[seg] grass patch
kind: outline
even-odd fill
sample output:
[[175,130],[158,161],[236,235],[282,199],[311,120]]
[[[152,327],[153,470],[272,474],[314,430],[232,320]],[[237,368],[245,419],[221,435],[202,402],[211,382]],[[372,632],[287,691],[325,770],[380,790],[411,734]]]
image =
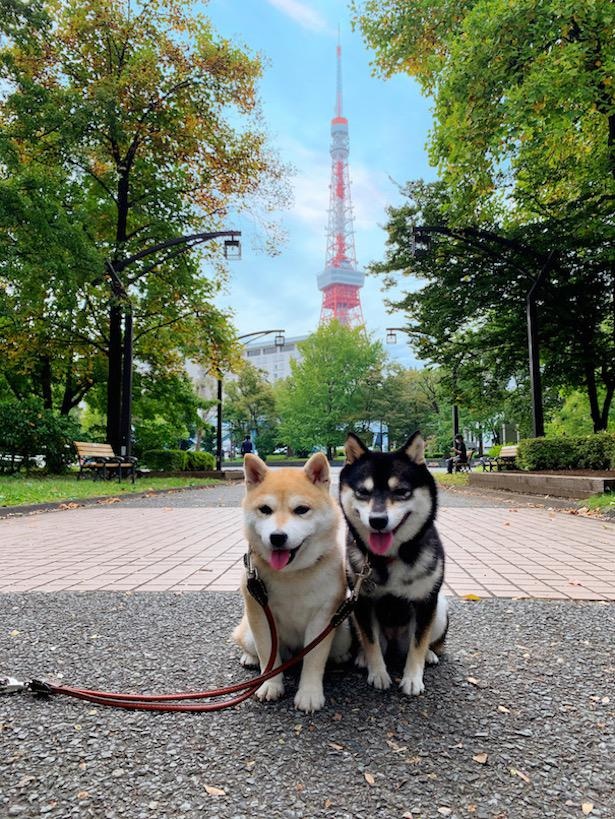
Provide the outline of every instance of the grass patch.
[[457,473],[449,474],[446,472],[432,472],[433,476],[436,480],[437,483],[445,487],[447,486],[456,487],[463,487],[469,484],[469,473]]
[[604,511],[609,510],[615,513],[615,493],[611,492],[607,492],[605,493],[593,495],[588,498],[578,501],[578,505],[581,507],[587,507],[590,509],[599,509]]
[[70,501],[99,496],[119,496],[145,492],[152,490],[179,488],[193,486],[208,486],[220,482],[209,478],[149,477],[138,478],[133,486],[129,479],[119,483],[115,480],[106,481],[83,478],[78,481],[75,476],[68,475],[59,477],[18,475],[0,475],[0,507],[6,507],[41,503]]

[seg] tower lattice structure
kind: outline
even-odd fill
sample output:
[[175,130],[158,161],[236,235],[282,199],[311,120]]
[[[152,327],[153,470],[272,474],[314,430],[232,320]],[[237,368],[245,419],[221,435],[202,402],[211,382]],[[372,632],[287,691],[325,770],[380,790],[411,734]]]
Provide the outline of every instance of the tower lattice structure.
[[364,274],[359,269],[356,261],[349,170],[349,142],[348,119],[342,114],[342,91],[341,46],[338,42],[337,49],[337,75],[335,115],[331,121],[331,176],[327,234],[327,246],[324,270],[318,277],[318,286],[323,294],[320,322],[322,324],[334,319],[347,326],[362,326],[364,322],[360,298],[360,290],[364,282]]

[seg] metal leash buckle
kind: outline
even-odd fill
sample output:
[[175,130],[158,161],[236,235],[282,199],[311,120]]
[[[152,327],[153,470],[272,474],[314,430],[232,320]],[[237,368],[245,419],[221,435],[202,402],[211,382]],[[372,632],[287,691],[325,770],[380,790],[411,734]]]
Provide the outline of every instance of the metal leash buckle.
[[0,695],[5,694],[19,693],[28,689],[28,684],[19,680],[11,676],[6,677],[0,677]]
[[244,554],[243,560],[245,568],[247,573],[248,579],[258,578],[258,573],[252,562],[251,551],[249,551]]
[[352,593],[354,600],[358,599],[361,587],[365,582],[366,584],[366,593],[370,594],[370,584],[366,583],[369,579],[372,573],[372,568],[367,559],[366,559],[356,580]]

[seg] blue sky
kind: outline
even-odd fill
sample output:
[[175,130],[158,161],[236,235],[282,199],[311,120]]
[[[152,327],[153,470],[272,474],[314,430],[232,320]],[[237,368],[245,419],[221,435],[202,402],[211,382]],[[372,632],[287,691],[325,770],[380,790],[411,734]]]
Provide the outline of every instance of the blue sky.
[[[260,229],[246,218],[228,225],[243,231],[243,260],[232,265],[229,286],[218,304],[233,307],[238,333],[281,327],[291,336],[310,333],[317,327],[322,296],[316,285],[316,277],[323,267],[330,173],[329,136],[335,101],[336,42],[339,23],[343,54],[344,114],[349,118],[351,187],[355,218],[355,242],[359,267],[383,257],[385,206],[401,201],[395,184],[416,178],[434,179],[435,171],[428,164],[425,146],[431,124],[430,103],[420,95],[416,82],[402,75],[386,80],[372,76],[371,56],[358,32],[352,32],[347,0],[210,0],[205,10],[220,33],[266,56],[268,63],[260,88],[264,114],[273,145],[283,159],[297,170],[291,181],[295,202],[290,210],[279,215],[288,237],[279,255],[273,258],[258,250]],[[377,338],[384,339],[384,327],[403,324],[403,315],[387,314],[379,279],[368,277],[360,295],[367,328]],[[414,362],[404,342],[389,351],[407,366]]]

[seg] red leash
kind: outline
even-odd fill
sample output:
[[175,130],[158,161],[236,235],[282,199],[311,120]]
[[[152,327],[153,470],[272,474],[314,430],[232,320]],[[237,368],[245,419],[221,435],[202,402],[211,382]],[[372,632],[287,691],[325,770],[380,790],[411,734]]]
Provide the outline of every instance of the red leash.
[[[258,676],[249,680],[224,687],[200,692],[186,692],[174,694],[151,695],[108,692],[58,685],[38,680],[13,685],[9,691],[27,690],[40,695],[64,695],[101,705],[134,710],[169,712],[209,712],[218,711],[237,705],[252,696],[262,683],[294,666],[299,662],[349,616],[356,602],[361,584],[371,572],[369,565],[365,564],[350,595],[340,605],[323,631],[295,655],[278,667],[273,669],[278,647],[278,639],[275,621],[268,604],[267,590],[246,556],[246,564],[248,571],[247,589],[262,607],[270,628],[271,651],[265,670]],[[212,699],[238,693],[243,692],[221,702],[202,704],[192,703],[180,704],[176,701]]]

